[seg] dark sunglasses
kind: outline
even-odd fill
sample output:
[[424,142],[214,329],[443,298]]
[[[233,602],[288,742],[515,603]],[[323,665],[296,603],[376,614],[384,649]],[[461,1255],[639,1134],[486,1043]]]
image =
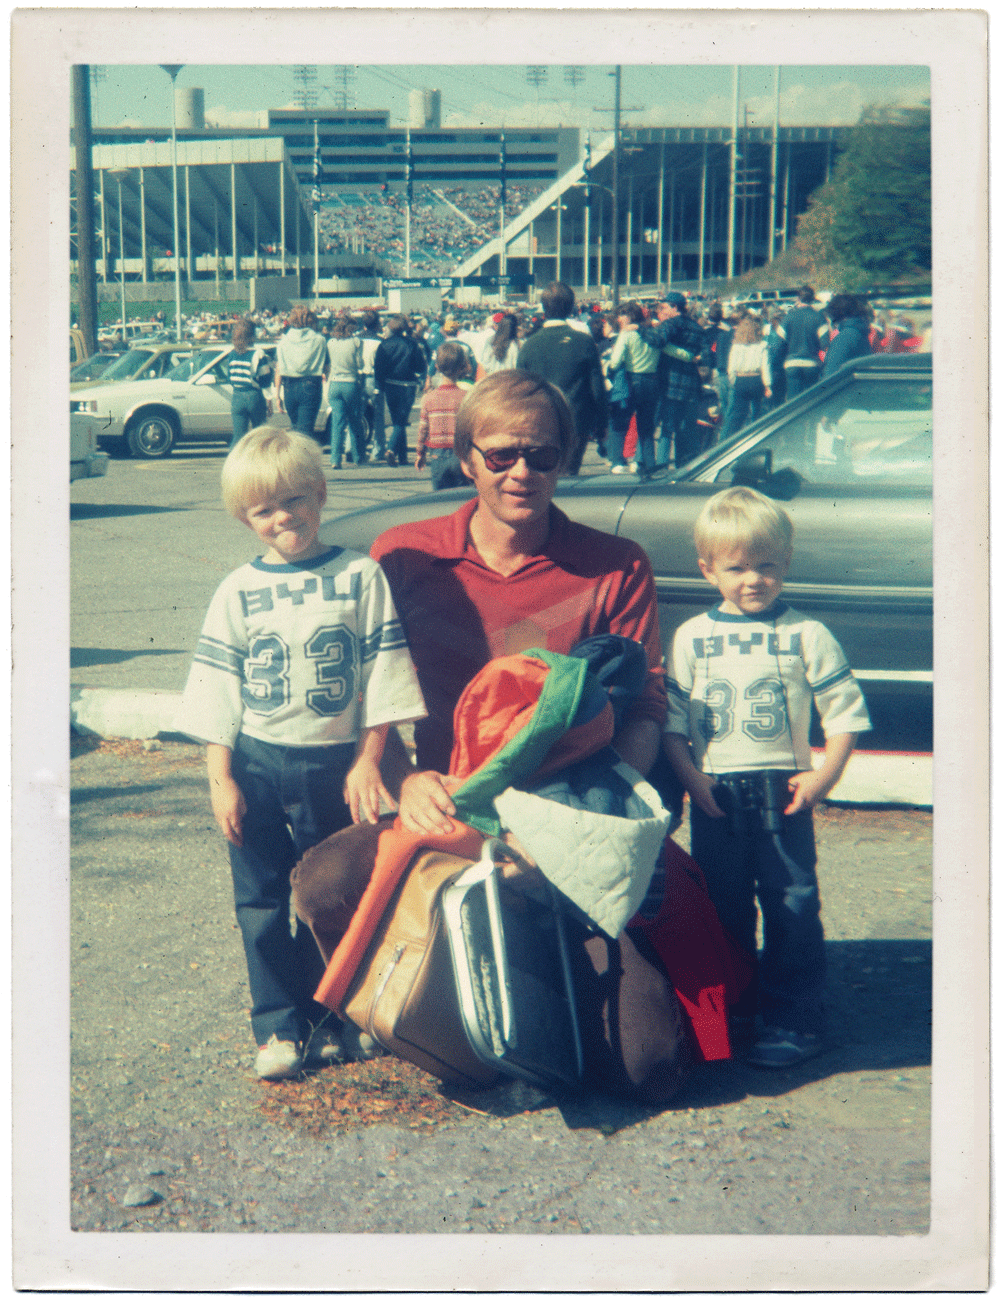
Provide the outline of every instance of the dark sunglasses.
[[488,469],[494,473],[510,471],[522,457],[530,470],[540,473],[547,473],[556,468],[561,458],[561,449],[552,445],[537,447],[514,447],[485,452],[473,443],[472,447],[480,453]]

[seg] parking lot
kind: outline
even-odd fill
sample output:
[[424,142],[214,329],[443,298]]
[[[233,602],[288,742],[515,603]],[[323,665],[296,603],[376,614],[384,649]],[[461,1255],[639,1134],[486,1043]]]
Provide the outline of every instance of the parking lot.
[[[446,1114],[426,1100],[396,1119],[329,1109],[326,1127],[311,1126],[309,1084],[270,1088],[253,1082],[242,953],[233,926],[224,843],[212,823],[199,747],[169,741],[149,752],[139,743],[78,744],[73,761],[73,1223],[79,1229],[375,1232],[922,1234],[929,1225],[931,933],[931,817],[927,811],[832,808],[818,815],[824,914],[830,950],[830,1052],[797,1071],[766,1074],[725,1063],[697,1072],[674,1105],[657,1114],[598,1102],[574,1109],[544,1098],[513,1102],[505,1095]],[[253,553],[253,537],[225,513],[217,497],[223,448],[180,450],[161,462],[113,461],[107,478],[74,483],[71,494],[72,584],[71,676],[74,687],[181,689],[207,602],[221,577]],[[415,470],[371,467],[330,472],[327,517],[431,488]],[[373,1096],[385,1085],[372,1062],[350,1084]],[[122,1201],[134,1185],[150,1186],[158,1199],[130,1209]],[[333,1202],[325,1191],[330,1175],[358,1191]],[[329,1070],[320,1088],[334,1107],[341,1084]],[[620,1205],[625,1186],[634,1186],[634,1214]],[[591,450],[584,472],[601,469]]]

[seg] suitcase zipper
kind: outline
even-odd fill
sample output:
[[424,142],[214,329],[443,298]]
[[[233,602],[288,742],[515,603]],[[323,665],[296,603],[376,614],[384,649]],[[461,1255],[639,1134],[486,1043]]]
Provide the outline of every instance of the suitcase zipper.
[[381,980],[373,993],[369,1008],[368,1019],[368,1033],[380,1043],[382,1047],[388,1047],[380,1038],[375,1028],[375,1014],[378,1002],[385,990],[391,976],[406,950],[406,943],[397,945],[387,966]]

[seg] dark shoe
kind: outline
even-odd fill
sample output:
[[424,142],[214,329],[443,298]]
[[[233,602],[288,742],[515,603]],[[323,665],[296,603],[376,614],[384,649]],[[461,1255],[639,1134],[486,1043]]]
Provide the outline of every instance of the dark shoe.
[[338,461],[339,462],[331,462],[331,469],[335,471],[340,471],[342,468],[342,463]]
[[385,464],[391,467],[395,467],[398,463],[397,458],[395,453],[391,451],[387,451],[385,454]]
[[729,1035],[732,1058],[746,1059],[754,1047],[756,1034],[755,1019],[749,1016],[729,1015]]
[[770,1069],[783,1069],[795,1066],[820,1054],[824,1050],[819,1035],[769,1027],[764,1030],[746,1059],[749,1065]]

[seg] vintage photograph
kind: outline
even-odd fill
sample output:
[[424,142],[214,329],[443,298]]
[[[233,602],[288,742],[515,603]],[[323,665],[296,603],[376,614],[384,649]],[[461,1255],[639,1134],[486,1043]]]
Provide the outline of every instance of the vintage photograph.
[[[188,12],[154,64],[148,12],[132,14],[116,47],[103,10],[104,42],[65,43],[48,207],[63,207],[48,246],[52,408],[64,406],[69,328],[69,477],[58,438],[44,454],[68,507],[53,544],[57,636],[68,639],[51,733],[54,867],[43,888],[66,925],[51,994],[65,1014],[65,1158],[49,1167],[59,1212],[20,1259],[24,1285],[147,1286],[179,1233],[202,1263],[181,1288],[248,1286],[215,1260],[219,1235],[240,1235],[266,1289],[318,1287],[315,1259],[283,1284],[267,1235],[448,1235],[447,1258],[419,1256],[422,1289],[691,1290],[916,1288],[930,1274],[973,1289],[985,1259],[986,1175],[950,1152],[930,1090],[967,1054],[958,1132],[982,1126],[985,1008],[938,1020],[941,963],[974,990],[986,929],[967,904],[986,884],[983,836],[968,815],[968,768],[985,758],[985,732],[957,740],[963,688],[985,669],[940,623],[941,600],[967,600],[943,559],[985,508],[969,487],[983,443],[981,351],[955,337],[956,304],[980,313],[983,244],[959,273],[939,211],[957,164],[940,147],[966,110],[952,67],[983,33],[953,13],[893,41],[892,14],[878,15],[866,45],[774,20],[741,45],[716,14],[692,41],[673,40],[665,13],[619,15],[633,39],[601,43],[598,13],[582,14],[565,50],[543,24],[540,64],[522,62],[510,15],[481,15],[498,60],[431,59],[444,19],[393,10],[385,56],[360,58],[362,10],[343,26],[343,63],[277,61],[294,52],[335,56],[327,10],[316,43],[297,41],[291,12],[245,11],[267,62],[219,62],[216,40],[239,16]],[[414,1283],[399,1236],[381,1273],[363,1248],[348,1286],[405,1291]],[[968,1196],[967,1244],[939,1260],[941,1189]],[[558,1281],[510,1265],[509,1245],[527,1234]],[[973,227],[984,184],[975,148],[958,151]],[[583,1242],[618,1242],[615,1278]],[[932,445],[934,413],[949,426],[950,465]],[[44,23],[20,31],[25,56],[38,56]],[[39,1185],[14,1157],[25,1207]],[[26,1100],[15,1031],[15,1109]],[[964,446],[941,411],[967,415]],[[836,1244],[826,1272],[809,1243]],[[64,1275],[49,1244],[69,1235]],[[27,470],[14,435],[15,495]],[[941,509],[967,493],[967,519]]]

